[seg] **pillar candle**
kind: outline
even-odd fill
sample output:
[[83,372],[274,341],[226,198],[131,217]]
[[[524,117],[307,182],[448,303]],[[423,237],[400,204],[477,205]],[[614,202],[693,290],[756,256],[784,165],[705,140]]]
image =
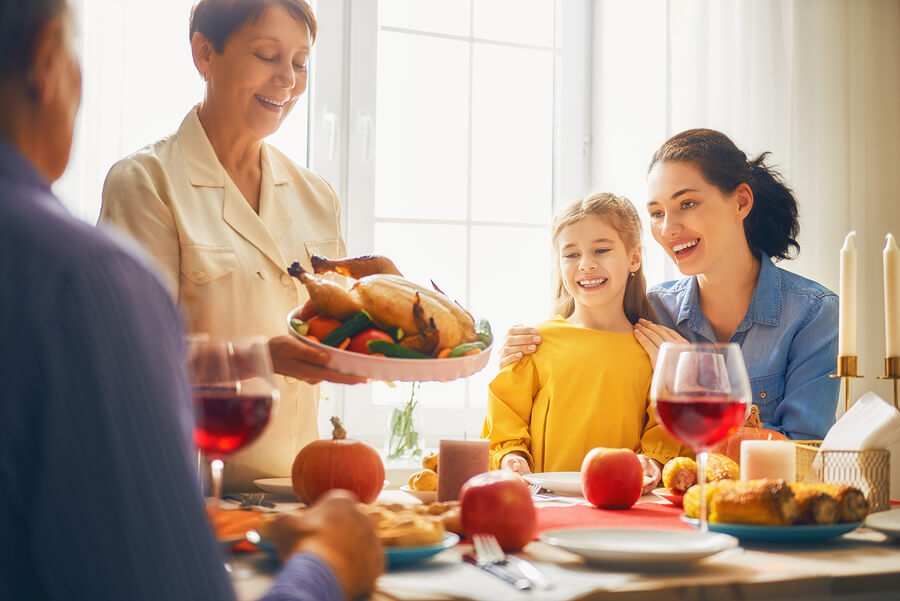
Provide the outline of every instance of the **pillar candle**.
[[458,500],[461,486],[472,476],[489,471],[489,440],[464,441],[454,440],[440,440],[439,452],[437,501],[443,501]]
[[885,321],[886,341],[886,357],[900,357],[900,252],[893,235],[889,233],[886,237],[886,245],[883,252],[884,284]]
[[846,237],[840,252],[839,327],[838,356],[857,356],[856,316],[857,296],[857,254],[855,243],[856,231],[851,231]]
[[741,480],[746,481],[764,478],[779,478],[789,482],[796,481],[796,462],[795,447],[793,443],[788,441],[756,440],[743,440],[740,446],[740,464]]

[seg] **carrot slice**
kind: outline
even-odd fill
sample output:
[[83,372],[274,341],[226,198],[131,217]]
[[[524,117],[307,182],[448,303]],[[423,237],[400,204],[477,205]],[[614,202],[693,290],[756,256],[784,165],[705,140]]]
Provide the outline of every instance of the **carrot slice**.
[[315,336],[311,335],[307,335],[306,337],[307,339],[317,343],[320,343],[320,340]]
[[464,355],[461,356],[468,356],[478,354],[482,351],[481,350],[476,348],[462,354]]
[[438,353],[437,358],[440,359],[447,358],[452,349],[450,348],[444,348]]
[[344,350],[345,349],[349,346],[351,340],[348,336],[348,338],[345,338],[337,348],[340,350]]

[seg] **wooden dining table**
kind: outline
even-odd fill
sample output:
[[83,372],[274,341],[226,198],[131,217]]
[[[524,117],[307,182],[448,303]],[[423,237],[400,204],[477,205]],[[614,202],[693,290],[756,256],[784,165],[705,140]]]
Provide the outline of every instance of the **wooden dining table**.
[[[503,601],[507,600],[562,601],[658,601],[720,600],[725,601],[779,600],[804,601],[827,599],[847,601],[900,600],[900,541],[864,526],[842,536],[825,541],[807,544],[765,543],[745,543],[697,562],[666,568],[650,563],[618,567],[596,563],[587,563],[579,556],[537,540],[530,543],[518,555],[533,562],[554,582],[551,589],[518,591],[508,584],[476,567],[462,562],[462,554],[471,551],[471,546],[463,542],[420,563],[386,571],[378,580],[372,601]],[[279,567],[276,560],[262,553],[247,553],[236,556],[234,563],[239,568],[249,568],[250,578],[234,581],[238,599],[244,601],[256,600],[266,591]],[[543,507],[560,507],[552,512],[557,518],[569,512],[588,512],[588,506],[565,501],[537,501],[540,517]],[[399,490],[385,490],[376,502],[391,503],[418,503],[416,499]],[[652,495],[645,495],[635,507],[637,512],[660,508],[642,504],[665,502]],[[679,520],[672,520],[672,530],[685,527]]]

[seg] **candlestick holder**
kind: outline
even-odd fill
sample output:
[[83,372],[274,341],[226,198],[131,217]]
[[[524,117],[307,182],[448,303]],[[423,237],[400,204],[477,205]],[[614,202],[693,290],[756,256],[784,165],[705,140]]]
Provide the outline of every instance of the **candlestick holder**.
[[885,376],[878,376],[878,379],[889,379],[893,381],[893,403],[896,408],[900,409],[900,397],[898,397],[898,383],[900,383],[900,357],[885,357]]
[[858,373],[858,356],[854,355],[841,355],[837,357],[837,373],[828,376],[832,378],[840,378],[844,381],[845,401],[845,411],[849,409],[850,393],[850,378],[863,378]]

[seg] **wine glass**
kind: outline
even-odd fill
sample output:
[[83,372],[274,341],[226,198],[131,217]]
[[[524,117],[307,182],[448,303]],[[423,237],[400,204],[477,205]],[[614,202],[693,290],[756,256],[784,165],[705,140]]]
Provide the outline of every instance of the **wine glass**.
[[708,531],[705,488],[706,466],[709,449],[738,430],[749,415],[751,394],[748,376],[739,346],[733,343],[713,344],[666,343],[660,346],[650,390],[650,398],[659,422],[669,433],[696,452],[698,468],[698,480],[700,499],[700,530]]
[[188,341],[188,370],[193,390],[194,425],[193,436],[195,445],[210,461],[213,505],[217,505],[221,495],[223,470],[225,458],[255,441],[263,433],[271,418],[280,393],[273,382],[272,364],[267,342],[263,338],[238,341],[212,339],[204,335],[190,337]]

